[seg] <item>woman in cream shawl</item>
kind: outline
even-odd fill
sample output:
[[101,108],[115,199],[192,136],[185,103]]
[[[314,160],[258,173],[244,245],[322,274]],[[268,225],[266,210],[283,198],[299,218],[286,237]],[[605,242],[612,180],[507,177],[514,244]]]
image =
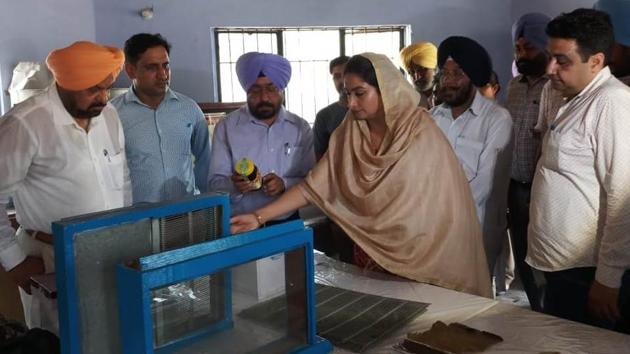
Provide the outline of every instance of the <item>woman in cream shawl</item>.
[[232,233],[248,231],[263,225],[265,221],[312,203],[323,211],[347,233],[358,246],[380,266],[390,272],[413,280],[491,298],[491,289],[481,235],[474,204],[466,178],[450,145],[425,109],[418,107],[419,95],[387,57],[377,54],[365,53],[354,57],[348,62],[344,76],[345,88],[348,94],[349,111],[345,119],[332,135],[327,152],[301,184],[290,189],[275,201],[251,214],[232,217]]

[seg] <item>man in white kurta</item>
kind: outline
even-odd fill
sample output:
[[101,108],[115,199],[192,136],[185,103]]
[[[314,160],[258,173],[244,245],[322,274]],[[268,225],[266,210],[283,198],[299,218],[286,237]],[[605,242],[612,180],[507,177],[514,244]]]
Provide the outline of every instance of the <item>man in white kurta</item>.
[[[55,77],[55,82],[44,92],[16,106],[0,119],[0,197],[0,263],[20,288],[28,327],[43,327],[53,331],[57,330],[56,315],[31,308],[29,277],[35,274],[54,271],[51,229],[51,222],[67,217],[130,205],[131,200],[130,183],[126,163],[123,132],[116,110],[108,102],[108,91],[122,65],[124,56],[115,48],[109,48],[86,42],[80,43],[51,53],[47,62]],[[4,204],[8,195],[13,197],[17,219],[21,226],[16,234],[9,225]],[[104,66],[99,70],[84,61],[91,56]],[[83,61],[74,61],[69,55],[81,57]],[[63,72],[68,68],[75,69],[70,72]]]
[[476,204],[478,216],[482,227],[485,250],[490,274],[493,274],[496,261],[506,241],[507,211],[507,192],[511,162],[512,146],[512,122],[509,112],[494,102],[482,96],[476,88],[488,84],[491,72],[491,62],[484,48],[472,40],[464,37],[450,37],[441,44],[438,50],[438,63],[441,70],[441,84],[440,95],[444,103],[432,109],[431,113],[436,122],[448,139],[460,161],[468,180]]
[[544,272],[547,284],[543,309],[547,313],[576,321],[605,326],[619,318],[618,297],[622,275],[630,266],[630,128],[630,89],[613,76],[606,65],[608,49],[613,40],[612,31],[607,15],[595,10],[580,9],[556,18],[549,23],[547,30],[550,40],[547,49],[552,58],[547,70],[554,89],[561,91],[566,100],[552,120],[543,140],[542,153],[533,182],[528,235],[528,255],[526,260],[531,266]]

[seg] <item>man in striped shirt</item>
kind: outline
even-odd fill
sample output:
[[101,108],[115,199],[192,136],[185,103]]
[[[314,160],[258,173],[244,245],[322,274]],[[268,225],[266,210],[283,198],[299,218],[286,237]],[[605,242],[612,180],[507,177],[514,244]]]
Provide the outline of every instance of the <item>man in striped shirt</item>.
[[169,58],[170,44],[158,34],[139,33],[126,40],[125,47],[126,62],[125,69],[133,83],[128,92],[111,101],[118,111],[126,139],[126,150],[133,191],[133,203],[154,202],[174,199],[207,191],[209,169],[210,151],[208,128],[202,112],[194,101],[182,94],[170,89],[170,63]]

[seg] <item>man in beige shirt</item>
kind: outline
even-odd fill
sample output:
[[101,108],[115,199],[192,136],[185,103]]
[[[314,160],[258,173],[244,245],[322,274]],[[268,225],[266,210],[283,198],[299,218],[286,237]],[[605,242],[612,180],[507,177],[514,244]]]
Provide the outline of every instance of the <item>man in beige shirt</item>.
[[630,174],[630,119],[630,89],[612,75],[607,65],[613,41],[613,30],[608,15],[597,10],[579,9],[553,19],[545,29],[550,38],[547,48],[551,58],[547,71],[554,89],[559,90],[566,100],[551,123],[543,141],[542,153],[533,182],[529,229],[527,262],[533,267],[544,272],[547,284],[543,310],[550,314],[581,322],[610,327],[620,316],[618,302],[622,275],[630,266]]

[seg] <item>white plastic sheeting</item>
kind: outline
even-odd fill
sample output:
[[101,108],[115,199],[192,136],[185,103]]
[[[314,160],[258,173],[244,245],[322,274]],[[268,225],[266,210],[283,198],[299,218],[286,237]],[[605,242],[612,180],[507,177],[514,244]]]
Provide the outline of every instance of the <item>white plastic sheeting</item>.
[[[424,331],[429,329],[434,322],[440,320],[446,323],[459,322],[474,328],[494,333],[502,337],[504,341],[490,348],[486,353],[530,353],[553,352],[577,354],[613,354],[630,353],[630,336],[557,318],[495,301],[426,284],[417,283],[393,276],[361,271],[356,267],[336,261],[321,254],[316,254],[316,282],[356,291],[383,296],[430,303],[427,311],[409,324],[366,352],[372,354],[390,354],[395,352],[393,348],[408,332]],[[351,353],[336,347],[333,353]]]

